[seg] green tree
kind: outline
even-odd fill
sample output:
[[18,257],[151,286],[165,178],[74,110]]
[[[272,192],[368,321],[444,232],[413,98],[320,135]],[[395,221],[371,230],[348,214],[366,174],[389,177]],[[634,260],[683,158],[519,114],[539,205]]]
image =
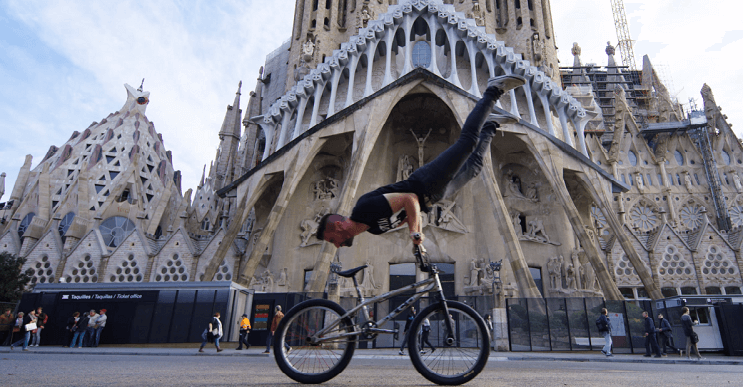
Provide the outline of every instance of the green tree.
[[14,255],[3,251],[0,255],[0,302],[15,302],[19,301],[26,286],[31,280],[33,273],[33,269],[27,269],[24,273],[21,270],[26,259]]

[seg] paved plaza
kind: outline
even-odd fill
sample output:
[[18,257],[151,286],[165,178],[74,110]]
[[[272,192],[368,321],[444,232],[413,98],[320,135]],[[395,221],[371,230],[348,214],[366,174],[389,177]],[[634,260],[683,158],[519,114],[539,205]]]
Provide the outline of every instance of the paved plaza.
[[[117,346],[75,349],[56,347],[35,347],[26,352],[0,347],[0,370],[4,386],[34,385],[39,386],[94,386],[235,385],[272,386],[299,385],[279,371],[272,356],[262,354],[263,348],[238,351],[228,344],[223,352],[217,354],[213,347],[202,353],[197,353],[198,345],[193,348],[175,347],[129,347]],[[597,353],[494,353],[484,371],[467,386],[554,386],[558,385],[579,386],[603,385],[622,386],[650,385],[659,386],[708,386],[739,385],[743,379],[743,359],[709,354],[703,361],[688,361],[673,355],[663,359],[645,358],[640,355],[619,355],[608,359]],[[415,371],[407,356],[401,356],[392,350],[357,350],[353,360],[347,369],[324,386],[404,386],[433,385]]]

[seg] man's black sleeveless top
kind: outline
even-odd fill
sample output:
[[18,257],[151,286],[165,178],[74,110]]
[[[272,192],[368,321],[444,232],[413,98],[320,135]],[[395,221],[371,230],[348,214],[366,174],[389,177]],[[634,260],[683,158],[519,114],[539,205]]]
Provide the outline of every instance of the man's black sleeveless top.
[[367,225],[370,227],[367,231],[375,235],[379,235],[396,228],[407,218],[406,210],[402,209],[396,213],[393,213],[388,201],[383,195],[389,193],[413,193],[417,195],[422,211],[427,212],[428,208],[424,205],[425,201],[423,186],[420,182],[413,180],[405,180],[384,186],[363,195],[357,202],[350,217],[351,220]]

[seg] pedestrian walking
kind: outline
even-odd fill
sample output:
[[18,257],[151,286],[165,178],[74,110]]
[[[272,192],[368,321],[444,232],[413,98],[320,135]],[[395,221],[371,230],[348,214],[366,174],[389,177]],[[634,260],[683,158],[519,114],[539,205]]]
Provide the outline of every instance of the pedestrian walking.
[[19,332],[21,339],[11,345],[10,348],[12,351],[15,346],[23,345],[23,350],[27,351],[31,335],[31,331],[36,328],[35,327],[37,319],[35,315],[35,311],[32,310],[29,314],[25,315],[21,312],[18,314],[20,318],[16,320],[16,324],[20,326]]
[[670,347],[673,352],[679,352],[679,350],[673,346],[673,335],[672,328],[669,321],[664,318],[663,314],[658,314],[659,324],[659,328],[657,329],[659,342],[660,352],[663,357],[667,357],[666,347]]
[[[265,353],[266,354],[270,353],[270,349],[272,342],[274,334],[278,326],[279,322],[283,319],[284,315],[281,311],[282,309],[280,305],[276,305],[275,310],[274,317],[273,317],[270,331],[267,337],[266,345],[267,345]],[[284,346],[287,354],[291,351],[291,348],[285,341]]]
[[699,352],[697,344],[699,340],[698,334],[694,331],[693,326],[698,324],[697,320],[692,321],[688,307],[682,307],[682,313],[681,320],[684,333],[686,337],[686,352],[687,360],[691,360],[690,356],[692,347],[695,351],[697,356],[697,360],[704,359]]
[[220,318],[221,316],[219,312],[216,312],[205,330],[202,335],[203,341],[199,350],[199,352],[204,352],[203,348],[206,346],[207,342],[214,342],[217,352],[221,352],[222,350],[219,345],[219,341],[223,334],[222,324]]
[[428,345],[431,349],[432,354],[436,348],[431,344],[429,340],[429,336],[431,331],[431,325],[429,319],[425,318],[422,325],[422,333],[421,346],[420,353],[423,354],[425,353],[425,345]]
[[10,340],[13,330],[15,324],[15,318],[10,308],[5,308],[2,315],[0,315],[0,345],[6,345]]
[[644,357],[651,357],[651,348],[654,353],[656,358],[662,357],[656,338],[656,328],[653,319],[649,315],[647,311],[643,311],[642,315],[644,319],[645,339],[645,343],[646,353]]
[[602,307],[601,314],[596,321],[596,323],[599,333],[604,337],[605,341],[605,345],[601,351],[605,356],[610,357],[614,357],[611,351],[613,343],[611,334],[612,332],[612,327],[611,322],[608,318],[608,310]]
[[239,327],[239,345],[235,350],[242,350],[243,343],[245,345],[246,349],[250,349],[250,345],[248,341],[248,336],[251,329],[251,325],[247,314],[243,314],[241,319],[238,323]]
[[408,341],[409,329],[412,322],[415,318],[416,314],[416,310],[414,306],[410,306],[409,313],[405,324],[402,343],[400,348],[399,355],[404,355],[404,349]]
[[490,336],[491,348],[496,351],[495,344],[494,329],[494,325],[492,320],[490,314],[485,315],[485,322],[489,332]]

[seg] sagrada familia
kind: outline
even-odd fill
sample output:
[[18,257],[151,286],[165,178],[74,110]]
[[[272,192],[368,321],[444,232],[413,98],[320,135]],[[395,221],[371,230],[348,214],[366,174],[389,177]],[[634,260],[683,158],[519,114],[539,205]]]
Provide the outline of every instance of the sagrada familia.
[[[225,115],[216,156],[195,190],[182,191],[180,174],[153,123],[146,116],[150,93],[126,84],[127,98],[121,109],[72,134],[66,143],[53,146],[34,168],[29,154],[6,201],[0,204],[0,249],[26,258],[35,283],[71,283],[232,281],[261,292],[324,292],[330,282],[341,295],[351,293],[351,284],[331,275],[331,268],[367,265],[360,282],[366,295],[380,294],[401,282],[420,278],[405,227],[380,236],[360,235],[351,248],[338,249],[315,238],[318,219],[328,212],[348,214],[359,196],[377,187],[403,179],[447,148],[458,136],[464,120],[484,90],[489,76],[520,74],[528,83],[504,95],[494,109],[518,117],[520,122],[502,127],[494,140],[483,173],[451,200],[438,203],[424,218],[427,251],[442,271],[445,290],[453,295],[492,295],[498,304],[506,297],[604,297],[608,299],[655,299],[684,294],[742,294],[743,149],[708,87],[700,80],[703,107],[686,112],[669,95],[646,56],[639,71],[616,64],[613,46],[606,47],[606,65],[582,65],[578,43],[573,46],[574,64],[558,64],[549,0],[297,0],[292,37],[268,56],[245,108],[241,109],[242,83]],[[4,173],[0,179],[0,199],[4,190]],[[503,261],[499,272],[489,263]]]

